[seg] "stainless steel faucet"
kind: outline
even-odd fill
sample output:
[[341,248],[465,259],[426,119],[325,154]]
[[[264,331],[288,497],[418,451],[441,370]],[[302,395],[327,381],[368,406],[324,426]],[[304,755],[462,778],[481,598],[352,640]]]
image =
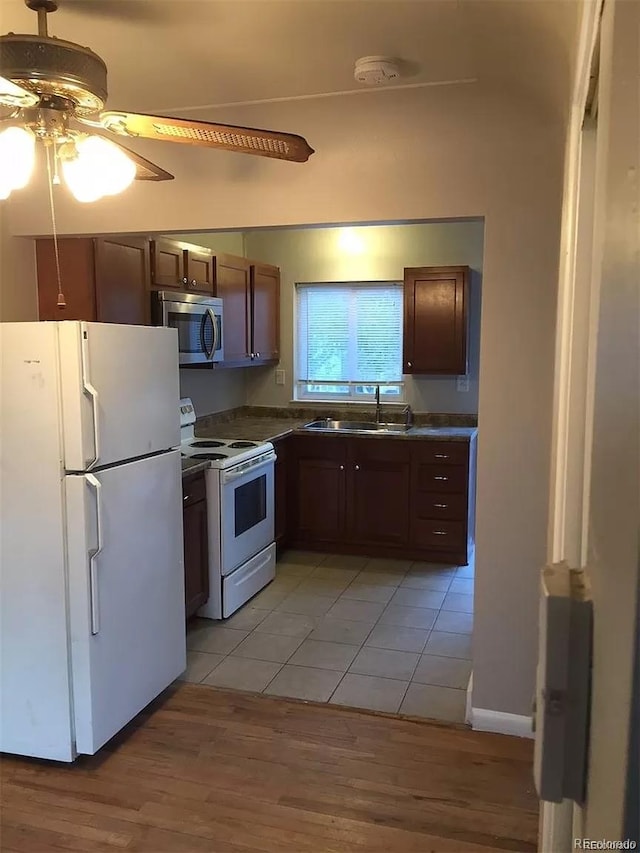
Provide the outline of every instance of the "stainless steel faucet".
[[378,383],[376,386],[375,398],[376,404],[376,424],[379,424],[381,419],[380,391],[380,386]]
[[414,416],[413,411],[409,403],[403,410],[402,414],[405,416],[405,423],[407,430],[414,426]]

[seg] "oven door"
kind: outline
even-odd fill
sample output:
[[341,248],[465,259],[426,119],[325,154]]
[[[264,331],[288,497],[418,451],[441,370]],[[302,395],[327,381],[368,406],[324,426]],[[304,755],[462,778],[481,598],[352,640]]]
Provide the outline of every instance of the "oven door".
[[229,574],[274,541],[274,472],[275,452],[271,450],[252,459],[220,472],[221,526],[221,568],[223,577]]
[[221,314],[217,314],[211,307],[197,303],[163,300],[162,305],[162,325],[177,329],[178,335],[179,365],[199,364],[220,361],[222,357],[222,339]]

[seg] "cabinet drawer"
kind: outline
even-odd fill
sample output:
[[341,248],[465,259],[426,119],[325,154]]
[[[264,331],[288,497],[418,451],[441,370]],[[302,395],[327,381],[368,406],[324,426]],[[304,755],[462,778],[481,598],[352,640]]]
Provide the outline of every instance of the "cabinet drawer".
[[457,493],[466,494],[468,477],[466,466],[453,466],[420,464],[417,469],[416,476],[416,488],[421,491],[443,493]]
[[440,519],[465,521],[467,514],[467,500],[465,494],[453,493],[418,492],[414,497],[413,506],[413,515],[418,519]]
[[457,442],[451,441],[447,442],[425,441],[420,442],[416,441],[414,444],[413,458],[420,463],[442,465],[449,465],[453,464],[458,465],[466,464],[468,459],[469,445],[465,442]]
[[183,479],[183,506],[189,506],[206,498],[206,489],[204,473],[200,472],[190,477],[188,476]]
[[461,521],[447,521],[414,519],[412,526],[412,539],[414,544],[420,547],[429,548],[439,551],[458,551],[466,549],[466,524]]

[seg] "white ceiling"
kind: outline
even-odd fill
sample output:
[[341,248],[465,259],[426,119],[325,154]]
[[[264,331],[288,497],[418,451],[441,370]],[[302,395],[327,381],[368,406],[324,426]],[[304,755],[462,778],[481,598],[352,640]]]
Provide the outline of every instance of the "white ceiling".
[[[361,88],[353,79],[353,65],[358,56],[378,54],[400,58],[405,75],[399,84],[414,86],[474,80],[506,88],[560,115],[566,106],[579,0],[59,0],[59,10],[48,18],[50,34],[91,47],[106,61],[109,69],[109,109],[192,114],[206,107],[336,94]],[[25,7],[23,0],[0,0],[0,32],[36,32],[37,16]]]

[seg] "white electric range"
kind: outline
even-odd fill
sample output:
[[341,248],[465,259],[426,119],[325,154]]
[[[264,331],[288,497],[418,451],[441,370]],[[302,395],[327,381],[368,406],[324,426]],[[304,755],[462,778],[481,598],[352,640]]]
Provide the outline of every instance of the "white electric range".
[[205,439],[194,436],[195,412],[191,399],[183,398],[180,402],[181,432],[181,452],[184,457],[209,463],[205,473],[207,500],[210,596],[208,602],[197,612],[200,616],[216,619],[227,618],[275,577],[276,552],[274,538],[274,466],[276,455],[272,443],[222,439]]

